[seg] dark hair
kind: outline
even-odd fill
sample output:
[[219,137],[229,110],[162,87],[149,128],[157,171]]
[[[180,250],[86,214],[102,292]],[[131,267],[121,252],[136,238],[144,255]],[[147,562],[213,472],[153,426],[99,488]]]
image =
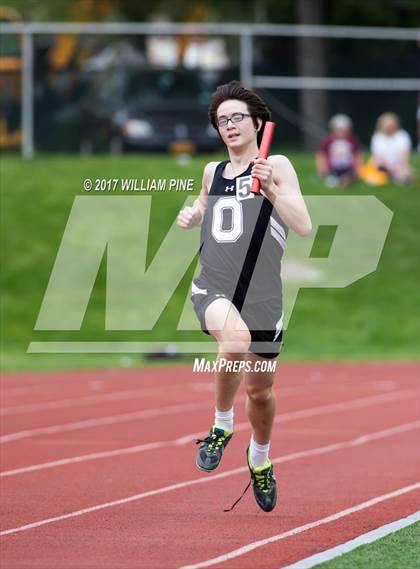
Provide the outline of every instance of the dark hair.
[[217,110],[221,103],[227,100],[235,99],[246,103],[249,112],[252,118],[255,128],[259,127],[257,118],[261,119],[262,123],[257,135],[257,142],[260,146],[265,123],[271,119],[271,112],[259,95],[252,91],[244,88],[239,81],[234,80],[229,83],[218,86],[216,90],[213,94],[208,113],[210,121],[214,128],[219,132],[217,121]]

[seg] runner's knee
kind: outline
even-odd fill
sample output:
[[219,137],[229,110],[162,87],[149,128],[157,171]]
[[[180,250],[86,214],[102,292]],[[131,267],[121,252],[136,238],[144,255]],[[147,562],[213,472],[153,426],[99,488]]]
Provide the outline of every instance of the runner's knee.
[[273,395],[272,385],[267,386],[267,385],[263,386],[256,384],[248,384],[246,388],[247,396],[253,403],[258,404],[263,404],[270,399]]
[[251,336],[249,330],[225,330],[221,335],[219,341],[219,348],[220,352],[227,354],[231,354],[238,357],[242,354],[248,353],[247,352],[251,343]]

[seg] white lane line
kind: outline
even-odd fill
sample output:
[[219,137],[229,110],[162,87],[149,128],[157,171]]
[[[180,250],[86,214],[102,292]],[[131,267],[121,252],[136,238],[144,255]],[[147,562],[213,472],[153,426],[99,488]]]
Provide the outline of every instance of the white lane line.
[[[204,484],[246,472],[248,472],[248,466],[234,469],[217,474],[186,481],[112,501],[100,504],[51,518],[41,520],[10,529],[4,530],[0,532],[0,536],[12,534],[72,518],[100,510],[136,501],[156,495],[199,484]],[[349,448],[359,445],[367,444],[368,442],[402,433],[404,430],[408,430],[408,424],[394,427],[381,431],[363,435],[350,440],[331,444],[326,446],[293,453],[272,459],[272,464],[280,464]]]
[[[93,390],[99,388],[110,390],[114,388],[120,389],[123,381],[125,386],[130,381],[130,387],[136,387],[140,388],[142,379],[121,376],[121,380],[115,377],[110,378],[104,377],[98,377],[82,378],[84,377],[58,378],[48,382],[18,387],[0,387],[0,391],[3,396],[33,396],[39,393],[42,395],[51,391],[51,388],[60,390],[69,386]],[[163,377],[162,380],[166,382],[168,380]]]
[[[375,404],[379,404],[391,402],[393,401],[406,399],[417,395],[417,390],[404,390],[393,393],[388,393],[351,400],[326,405],[318,408],[323,410],[322,414],[327,411],[332,413],[352,409],[360,409]],[[313,409],[305,409],[293,412],[294,418],[297,419],[314,416]],[[283,422],[282,415],[278,415],[275,419],[275,423]]]
[[[0,378],[0,391],[6,391],[13,389],[22,389],[36,387],[48,387],[52,385],[76,383],[85,384],[92,382],[110,383],[115,382],[116,385],[122,381],[140,381],[151,376],[162,381],[171,381],[172,377],[170,373],[165,373],[171,369],[164,365],[160,367],[155,366],[143,368],[142,366],[129,368],[118,367],[111,369],[90,369],[71,370],[36,372],[20,372],[3,374]],[[180,374],[191,373],[191,365],[183,364],[175,368]]]
[[[160,448],[165,448],[173,446],[180,446],[188,444],[197,439],[205,436],[206,432],[196,432],[172,440],[158,441],[107,451],[101,451],[84,455],[80,455],[43,463],[26,466],[6,471],[0,472],[0,478],[4,478],[48,469],[68,465],[114,457],[139,453]],[[415,422],[406,423],[397,427],[391,428],[391,434],[395,434],[415,429],[420,427],[420,421],[413,421]],[[241,431],[249,429],[249,422],[244,422],[235,425],[235,432]],[[284,422],[294,419],[292,412],[288,417],[287,414],[282,416]],[[354,438],[355,444],[363,444],[363,437]],[[379,431],[379,438],[381,438],[383,432],[389,433],[389,429],[384,431]],[[369,441],[373,435],[369,434]]]
[[153,408],[127,413],[85,420],[63,424],[26,430],[4,435],[0,437],[0,443],[6,443],[17,440],[42,435],[47,435],[84,429],[99,426],[109,425],[142,419],[157,417],[202,409],[207,409],[209,405],[208,401],[196,403],[181,404],[163,407]]
[[318,520],[269,537],[264,539],[253,542],[234,550],[220,556],[190,565],[183,566],[178,569],[199,569],[222,563],[232,559],[236,558],[256,549],[276,542],[335,521],[373,506],[380,503],[400,496],[420,488],[420,483],[416,483],[411,485],[400,488],[394,491],[371,499]]
[[[62,466],[124,455],[133,454],[165,447],[170,446],[176,446],[188,444],[198,438],[203,436],[207,433],[203,431],[188,434],[173,440],[158,441],[107,451],[101,451],[84,455],[79,455],[42,463],[27,466],[0,472],[0,478],[8,477]],[[342,403],[317,407],[278,415],[274,419],[275,423],[283,423],[298,419],[312,417],[336,412],[339,404],[339,411],[348,411],[366,404],[366,399],[361,400],[354,400],[347,403]],[[240,432],[249,429],[249,421],[235,424],[235,432]],[[387,403],[388,399],[381,396],[376,396],[370,399],[370,405],[375,404]],[[409,429],[417,427],[418,422],[412,422],[402,426]]]
[[176,441],[159,441],[108,451],[101,451],[84,455],[75,456],[48,462],[31,465],[1,472],[0,474],[0,478],[4,478],[53,468],[63,466],[114,457],[139,453],[164,447],[175,446],[178,444],[187,444],[183,441],[180,443]]
[[[57,386],[59,382],[66,383],[87,383],[94,382],[119,384],[120,379],[132,381],[138,380],[138,376],[133,377],[133,372],[143,372],[142,368],[133,369],[96,370],[73,372],[64,371],[61,375],[49,372],[45,375],[37,374],[28,376],[27,373],[4,376],[0,379],[0,393],[5,394],[28,394],[32,391],[47,388],[52,385]],[[337,378],[340,384],[351,382],[354,386],[355,369],[360,370],[360,364],[341,364],[340,371],[334,371],[334,382],[331,378],[331,369],[335,369],[335,365],[323,364],[289,364],[282,365],[279,369],[282,376],[295,374],[297,369],[304,377],[298,387],[304,387],[312,384],[333,386],[337,385]],[[362,364],[364,377],[360,377],[359,371],[357,371],[358,387],[374,382],[369,375],[377,370],[382,370],[383,365]],[[398,384],[399,380],[407,373],[417,371],[416,364],[397,364],[398,368],[402,369],[404,373],[397,373],[393,370],[394,377],[390,380]],[[177,366],[178,371],[191,372],[191,366]],[[170,380],[170,374],[159,378],[160,382],[166,379]],[[162,367],[163,373],[170,368]],[[387,365],[395,368],[395,363]],[[15,381],[14,385],[11,380]]]
[[[0,409],[0,416],[7,416],[41,411],[46,410],[52,410],[90,405],[97,403],[112,401],[120,401],[137,397],[161,394],[162,387],[157,388],[144,388],[106,392],[82,396],[74,398],[67,398],[63,399],[30,404],[16,405]],[[194,392],[214,392],[214,381],[209,382],[172,384],[165,387],[165,389],[170,388],[172,389],[189,388]],[[314,386],[284,388],[280,387],[276,392],[278,396],[284,398],[299,393],[305,393],[316,388]]]
[[[209,405],[208,401],[205,402],[185,404],[149,409],[140,411],[85,420],[58,425],[25,430],[7,434],[0,437],[0,443],[6,443],[17,440],[42,435],[47,435],[89,428],[104,425],[108,425],[126,422],[140,419],[179,413],[181,412],[198,410],[203,408],[208,409]],[[416,390],[405,390],[394,393],[389,393],[361,398],[350,401],[346,401],[327,405],[316,408],[310,408],[293,412],[294,418],[300,418],[311,417],[317,414],[316,410],[322,414],[325,410],[333,412],[338,411],[345,410],[349,408],[362,408],[377,403],[383,403],[410,398],[417,394]],[[277,417],[276,422],[283,422],[282,415]],[[238,398],[238,402],[245,399],[245,396]]]
[[388,535],[415,523],[420,520],[420,513],[419,511],[411,515],[388,524],[384,525],[337,546],[298,561],[292,564],[286,566],[282,566],[281,569],[310,569],[320,564],[335,558],[351,551],[363,545],[369,544]]
[[[97,403],[112,401],[122,401],[128,399],[132,399],[136,397],[142,397],[161,394],[162,387],[158,388],[145,388],[117,391],[84,396],[77,398],[69,398],[38,403],[14,406],[4,407],[0,411],[0,416],[7,416],[41,411],[46,410],[52,410],[75,407],[90,405]],[[169,388],[184,388],[189,387],[185,384],[173,384],[175,385],[166,386],[165,391]]]

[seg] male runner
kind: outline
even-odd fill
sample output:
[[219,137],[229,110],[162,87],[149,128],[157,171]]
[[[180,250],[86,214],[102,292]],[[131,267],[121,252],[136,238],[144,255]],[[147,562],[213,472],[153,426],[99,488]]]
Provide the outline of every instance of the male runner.
[[[208,436],[200,443],[196,463],[199,469],[210,472],[218,467],[225,449],[233,434],[233,401],[243,376],[247,395],[246,410],[252,429],[252,436],[246,453],[255,499],[262,510],[270,512],[276,505],[276,482],[269,456],[270,439],[276,406],[273,384],[275,372],[258,372],[258,362],[275,358],[279,355],[282,333],[282,292],[280,266],[289,227],[303,237],[312,230],[310,217],[301,194],[295,170],[285,156],[278,155],[257,159],[259,145],[265,123],[271,115],[263,100],[255,93],[242,87],[238,81],[219,86],[214,94],[209,109],[210,121],[227,147],[229,161],[211,162],[205,166],[201,193],[192,206],[180,210],[177,225],[187,230],[201,224],[201,275],[192,282],[192,300],[203,331],[213,336],[218,343],[218,362],[223,358],[233,365],[219,368],[215,374],[215,420]],[[261,195],[250,192],[254,176],[260,180]],[[246,363],[245,369],[238,371],[237,361]]]

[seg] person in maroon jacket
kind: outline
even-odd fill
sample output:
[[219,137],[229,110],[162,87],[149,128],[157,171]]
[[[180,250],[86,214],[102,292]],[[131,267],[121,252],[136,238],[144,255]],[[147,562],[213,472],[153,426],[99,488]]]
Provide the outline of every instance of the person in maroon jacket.
[[347,186],[353,183],[357,176],[357,169],[361,163],[360,141],[352,133],[352,122],[350,118],[343,114],[337,114],[331,118],[329,123],[330,133],[325,136],[322,141],[316,155],[317,170],[320,177],[324,178],[326,182],[330,187],[339,186]]

